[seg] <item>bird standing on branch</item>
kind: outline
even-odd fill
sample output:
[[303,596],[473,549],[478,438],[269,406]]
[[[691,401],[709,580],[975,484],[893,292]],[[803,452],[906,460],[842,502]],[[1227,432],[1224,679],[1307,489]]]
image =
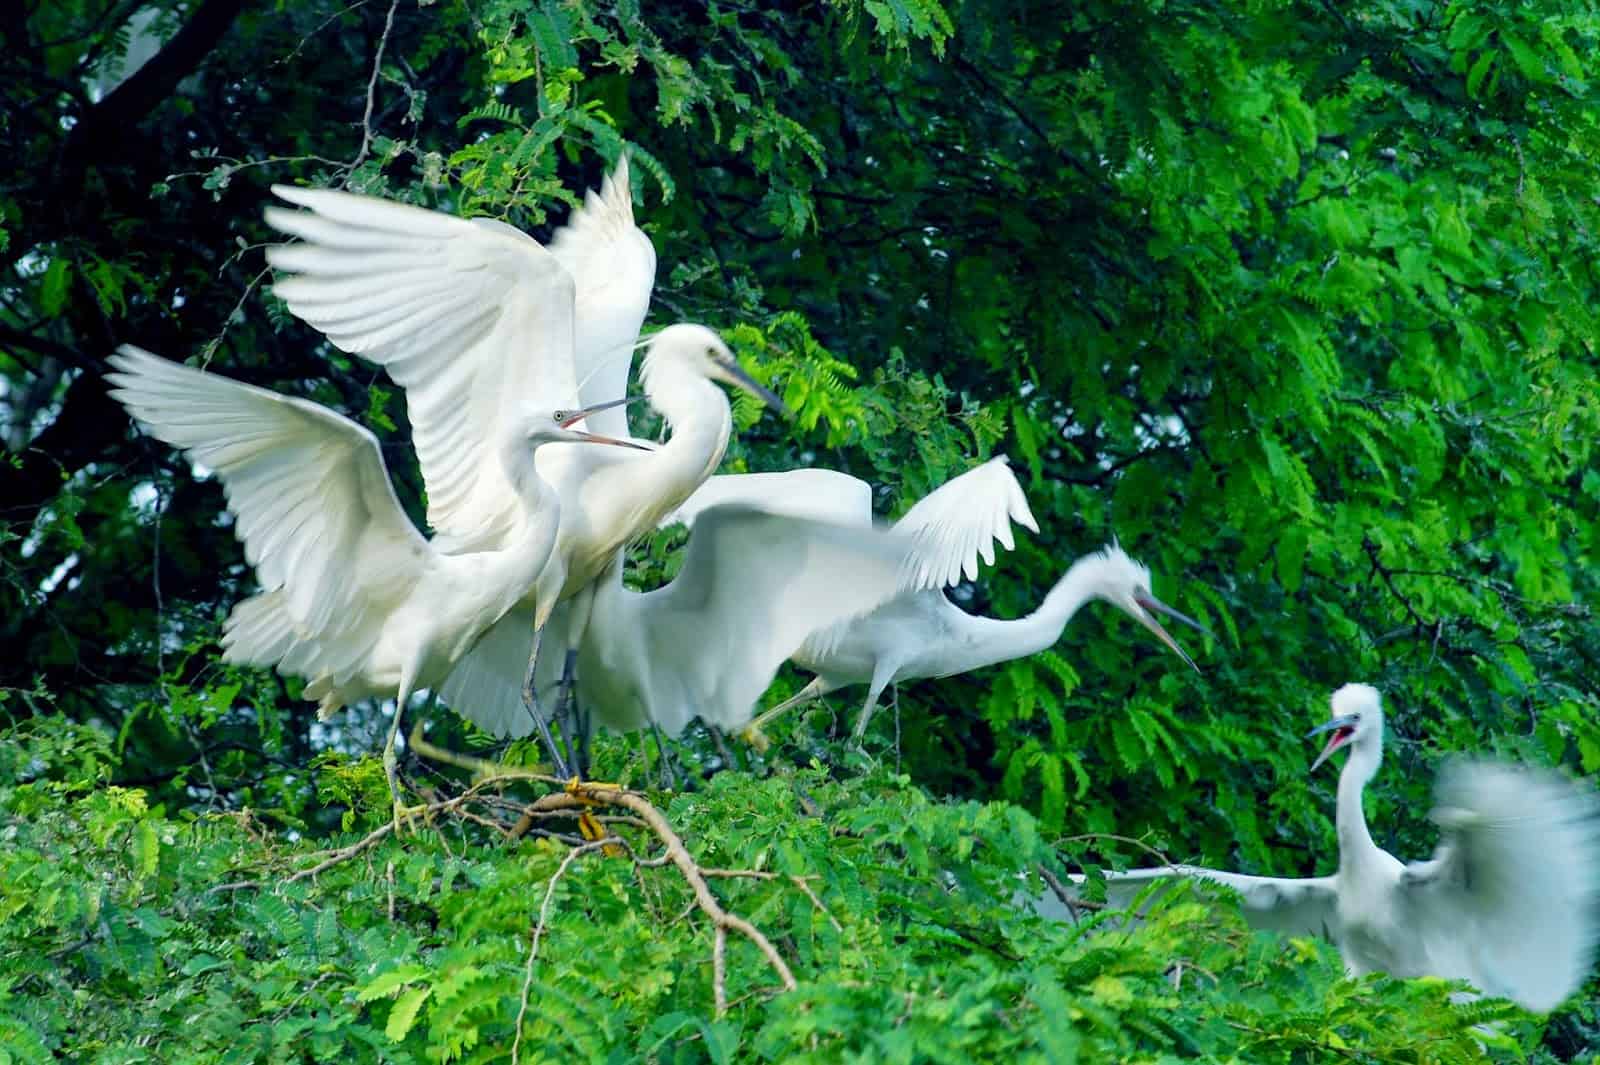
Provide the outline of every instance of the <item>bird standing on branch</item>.
[[325,407],[180,365],[125,344],[111,359],[113,394],[148,431],[218,475],[262,591],[237,605],[224,625],[224,661],[266,667],[306,679],[305,697],[318,702],[321,719],[362,698],[394,695],[397,704],[383,753],[397,824],[404,812],[396,773],[395,739],[409,694],[440,683],[476,640],[533,588],[541,621],[553,607],[558,586],[544,580],[560,521],[559,502],[535,470],[536,450],[556,442],[637,446],[569,428],[590,410],[507,414],[493,459],[521,511],[514,536],[492,551],[445,553],[420,535],[397,501],[377,439],[365,428]]
[[[292,312],[323,332],[341,349],[376,361],[405,390],[438,549],[450,553],[496,551],[520,538],[525,520],[503,472],[489,458],[512,403],[548,407],[579,403],[582,388],[626,380],[631,346],[648,303],[655,262],[648,239],[634,225],[625,163],[547,249],[513,227],[489,219],[472,220],[339,191],[274,187],[279,196],[309,211],[267,210],[267,222],[304,242],[271,248],[268,261],[289,276],[273,286]],[[561,501],[561,521],[549,571],[567,605],[568,665],[587,622],[593,582],[612,566],[620,550],[680,504],[718,465],[732,430],[730,405],[714,381],[728,382],[787,412],[780,400],[748,375],[716,334],[700,325],[679,324],[660,331],[650,342],[640,378],[673,431],[668,443],[647,454],[601,456],[596,448],[546,447],[538,453],[538,473]],[[497,624],[528,627],[533,657],[539,655],[543,597],[521,588],[522,603]],[[549,752],[561,776],[570,774],[562,754]],[[458,699],[454,704],[470,717],[478,708]]]

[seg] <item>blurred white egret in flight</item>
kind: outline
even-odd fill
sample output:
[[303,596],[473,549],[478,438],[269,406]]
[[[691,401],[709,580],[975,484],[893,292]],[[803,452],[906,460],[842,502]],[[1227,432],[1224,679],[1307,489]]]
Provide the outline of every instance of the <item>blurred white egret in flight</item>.
[[[516,229],[494,220],[469,219],[343,192],[274,186],[277,195],[310,211],[267,210],[268,223],[304,242],[269,249],[269,262],[286,276],[273,286],[294,314],[325,333],[335,346],[383,365],[404,390],[439,550],[454,553],[500,550],[520,537],[526,519],[492,454],[510,399],[544,409],[578,404],[582,391],[627,380],[630,345],[648,305],[656,258],[648,240],[634,224],[625,163],[547,249]],[[782,401],[748,375],[716,334],[702,326],[678,323],[655,334],[643,360],[640,380],[671,429],[671,438],[654,452],[599,454],[600,448],[546,447],[537,453],[537,470],[561,501],[561,520],[551,564],[562,574],[560,598],[568,600],[569,662],[587,621],[592,582],[611,566],[620,550],[684,501],[719,463],[732,430],[730,404],[714,381],[732,383],[784,412]],[[530,596],[498,624],[532,627],[540,621],[538,596]],[[550,751],[559,773],[568,774],[563,758]],[[476,708],[458,703],[456,709],[472,717]]]
[[[1470,982],[1485,993],[1512,999],[1531,1011],[1550,1011],[1581,986],[1587,975],[1600,931],[1600,820],[1594,795],[1553,772],[1480,760],[1447,762],[1436,781],[1433,817],[1442,833],[1433,859],[1404,864],[1373,842],[1362,809],[1362,791],[1381,763],[1383,716],[1378,691],[1367,684],[1348,684],[1332,695],[1332,718],[1310,734],[1331,733],[1312,770],[1342,747],[1351,750],[1337,788],[1338,869],[1329,876],[1296,879],[1245,875],[1185,865],[1107,874],[1108,902],[1124,909],[1151,883],[1186,877],[1222,884],[1240,893],[1244,917],[1252,926],[1292,935],[1321,935],[1336,944],[1352,976],[1380,970],[1397,977],[1429,976]],[[1048,902],[1037,910],[1057,913]]]
[[[1012,549],[1011,521],[1038,532],[1022,490],[1002,455],[949,481],[914,505],[893,527],[912,544],[912,561],[903,575],[901,594],[869,614],[812,633],[793,656],[795,663],[817,674],[798,694],[758,716],[746,734],[757,746],[766,746],[760,728],[788,708],[848,685],[867,683],[868,692],[852,735],[860,743],[884,689],[891,683],[949,676],[1035,653],[1051,646],[1080,607],[1094,598],[1109,602],[1139,621],[1191,666],[1195,665],[1155,617],[1160,612],[1199,629],[1198,623],[1161,603],[1152,595],[1149,572],[1114,544],[1076,561],[1046,596],[1040,608],[1023,619],[1005,620],[972,616],[947,599],[942,587],[977,576],[979,557],[992,564],[995,542]],[[673,517],[691,526],[702,509],[735,500],[786,513],[871,523],[871,489],[855,477],[823,470],[800,470],[777,474],[729,475],[710,479]],[[809,576],[826,588],[835,583],[826,568],[817,568]]]
[[411,692],[439,684],[472,644],[532,587],[541,621],[553,607],[561,584],[546,578],[559,524],[559,502],[534,469],[536,450],[555,441],[636,445],[567,428],[590,412],[505,411],[496,448],[486,459],[496,464],[521,512],[516,535],[494,549],[462,554],[443,553],[419,534],[397,501],[378,442],[370,431],[330,409],[168,361],[126,344],[111,359],[113,394],[152,435],[182,450],[220,478],[249,562],[255,569],[263,591],[237,605],[224,625],[224,661],[267,667],[307,679],[304,696],[318,702],[321,719],[362,698],[394,695],[397,705],[383,754],[398,819],[402,815],[394,750],[402,713]]

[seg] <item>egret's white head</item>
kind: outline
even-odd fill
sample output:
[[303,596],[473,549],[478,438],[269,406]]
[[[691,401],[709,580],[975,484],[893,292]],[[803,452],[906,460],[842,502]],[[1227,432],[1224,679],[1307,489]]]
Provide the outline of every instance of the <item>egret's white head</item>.
[[732,352],[715,332],[701,325],[681,323],[664,328],[652,337],[640,369],[640,380],[647,393],[669,386],[665,377],[669,374],[688,374],[729,384],[758,397],[769,407],[787,417],[792,413],[778,396],[755,380],[739,363]]
[[1093,595],[1119,608],[1142,624],[1197,672],[1199,668],[1154,616],[1163,614],[1202,632],[1208,631],[1195,620],[1168,606],[1155,597],[1151,590],[1151,578],[1148,568],[1134,560],[1114,541],[1110,545],[1080,561],[1077,565],[1089,568]]
[[587,432],[572,427],[594,412],[642,400],[644,396],[635,396],[582,408],[528,412],[521,428],[525,439],[535,448],[549,442],[580,442],[604,444],[642,450],[651,450],[642,444]]
[[1327,732],[1331,733],[1324,748],[1311,767],[1312,772],[1326,761],[1335,751],[1348,746],[1364,747],[1382,740],[1383,718],[1380,696],[1376,688],[1368,684],[1352,683],[1339,688],[1331,698],[1331,719],[1310,731],[1307,738]]

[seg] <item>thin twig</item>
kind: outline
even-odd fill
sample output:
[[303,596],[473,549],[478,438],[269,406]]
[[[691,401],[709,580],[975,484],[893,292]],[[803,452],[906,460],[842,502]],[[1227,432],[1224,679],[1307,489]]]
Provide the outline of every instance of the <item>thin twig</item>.
[[262,268],[249,283],[244,292],[225,318],[219,331],[206,345],[202,350],[200,369],[205,370],[208,366],[225,337],[228,327],[235,315],[239,313],[255,290],[271,271],[271,266]]
[[367,157],[373,138],[371,120],[374,107],[376,86],[379,80],[383,55],[391,34],[399,0],[392,0],[386,16],[384,28],[376,49],[366,95],[365,108],[362,121],[362,140],[356,156],[348,165],[346,180]]
[[725,985],[726,969],[725,955],[726,947],[726,929],[719,925],[715,930],[713,948],[713,986],[715,1009],[715,1015],[719,1019],[726,1015],[727,1009],[726,989]]
[[512,1065],[520,1065],[520,1043],[524,1019],[526,1014],[533,975],[533,970],[543,932],[546,927],[555,889],[559,881],[573,862],[584,854],[602,848],[609,840],[604,839],[584,843],[570,850],[551,877],[532,933],[530,947],[526,960],[511,1056]]
[[720,928],[737,931],[755,945],[778,975],[785,990],[795,990],[797,984],[790,968],[767,937],[742,917],[723,909],[681,839],[656,809],[642,796],[616,788],[579,785],[571,796],[560,796],[581,802],[585,800],[626,807],[644,820],[665,845],[674,863],[690,885],[700,909]]
[[1141,849],[1153,857],[1163,866],[1171,866],[1175,864],[1162,852],[1138,839],[1121,835],[1108,833],[1089,833],[1065,838],[1063,842],[1085,842],[1107,840],[1124,843]]

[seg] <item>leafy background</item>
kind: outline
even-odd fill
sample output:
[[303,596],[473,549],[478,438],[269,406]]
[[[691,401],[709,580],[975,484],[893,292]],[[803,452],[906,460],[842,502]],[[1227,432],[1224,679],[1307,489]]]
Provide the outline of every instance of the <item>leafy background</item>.
[[[504,1060],[511,1052],[530,930],[565,847],[547,839],[508,850],[465,821],[424,831],[292,884],[280,875],[384,816],[373,751],[382,706],[319,727],[291,681],[218,663],[219,620],[252,585],[214,485],[131,428],[100,382],[104,356],[122,340],[339,407],[375,429],[414,515],[419,492],[401,399],[374,368],[334,353],[271,298],[260,211],[272,181],[326,183],[512,222],[543,237],[626,147],[662,266],[651,322],[707,321],[800,413],[785,426],[742,400],[728,470],[830,465],[870,480],[886,517],[991,453],[1010,454],[1044,530],[956,596],[970,610],[1021,617],[1075,557],[1115,536],[1156,574],[1157,594],[1211,625],[1195,677],[1108,610],[1086,610],[1053,651],[969,676],[905,687],[875,729],[865,770],[831,736],[861,695],[852,690],[778,728],[766,758],[693,736],[679,748],[695,790],[658,800],[702,862],[812,877],[824,910],[786,881],[719,881],[717,892],[774,936],[802,987],[776,999],[755,953],[729,945],[729,1010],[714,1010],[709,933],[670,874],[596,856],[576,860],[556,885],[518,1054],[600,1060],[968,1060],[981,1057],[1455,1060],[1479,1053],[1467,1030],[1501,1008],[1452,1009],[1432,982],[1344,981],[1328,949],[1249,937],[1236,917],[1181,903],[1133,935],[1043,926],[1011,905],[1017,869],[1146,862],[1145,850],[1266,874],[1325,872],[1332,858],[1332,773],[1309,778],[1303,734],[1338,683],[1366,679],[1388,695],[1390,757],[1367,802],[1380,845],[1421,857],[1434,842],[1423,816],[1436,762],[1451,751],[1488,751],[1592,774],[1600,765],[1594,560],[1600,511],[1595,301],[1596,15],[1556,3],[831,3],[652,5],[561,2],[244,4],[69,0],[0,13],[7,178],[0,186],[0,640],[0,862],[0,1060]],[[1593,985],[1547,1022],[1513,1014],[1494,1052],[1567,1060],[1600,1047]],[[663,533],[636,553],[633,577],[646,585],[671,572],[681,533]],[[435,741],[528,762],[525,745],[502,752],[439,709]],[[452,794],[460,780],[413,757],[407,775],[424,794]],[[603,743],[601,765],[644,782],[636,743]]]

